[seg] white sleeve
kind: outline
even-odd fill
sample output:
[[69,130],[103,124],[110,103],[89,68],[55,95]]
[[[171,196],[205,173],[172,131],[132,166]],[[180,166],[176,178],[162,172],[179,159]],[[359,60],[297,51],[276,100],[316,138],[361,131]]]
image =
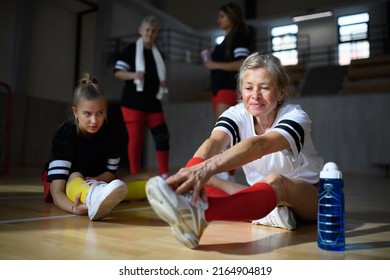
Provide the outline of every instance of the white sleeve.
[[280,133],[286,138],[289,143],[295,159],[302,150],[304,146],[306,137],[310,132],[310,128],[311,122],[306,113],[302,111],[298,110],[294,110],[294,111],[287,114],[280,119],[277,123],[273,130]]

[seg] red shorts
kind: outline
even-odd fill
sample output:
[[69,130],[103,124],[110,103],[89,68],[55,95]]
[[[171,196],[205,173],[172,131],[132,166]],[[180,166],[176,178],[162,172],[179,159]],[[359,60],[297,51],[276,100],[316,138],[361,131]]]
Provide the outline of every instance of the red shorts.
[[47,171],[44,171],[42,174],[41,180],[43,185],[44,191],[44,201],[47,202],[53,202],[53,199],[51,195],[50,190],[51,182],[48,182],[47,179]]
[[235,90],[227,89],[222,89],[217,92],[217,95],[213,96],[212,103],[213,101],[213,111],[217,110],[216,109],[217,104],[223,103],[229,105],[229,106],[233,106],[237,104],[237,93]]

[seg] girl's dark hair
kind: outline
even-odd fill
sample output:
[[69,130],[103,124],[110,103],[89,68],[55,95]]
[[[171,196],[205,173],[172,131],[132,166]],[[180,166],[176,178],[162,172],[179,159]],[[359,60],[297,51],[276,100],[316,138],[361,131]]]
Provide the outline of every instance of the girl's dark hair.
[[224,43],[226,47],[226,54],[230,59],[231,53],[231,49],[232,39],[233,35],[237,32],[241,32],[247,36],[249,35],[249,30],[244,21],[243,14],[241,9],[240,6],[234,3],[229,3],[220,7],[219,11],[220,11],[224,12],[229,19],[233,24],[233,28],[230,31],[226,36],[224,42]]
[[86,100],[91,100],[103,97],[106,101],[106,96],[98,80],[94,77],[88,73],[84,73],[78,83],[78,85],[75,90],[74,93],[73,105],[76,106],[81,98],[88,99]]

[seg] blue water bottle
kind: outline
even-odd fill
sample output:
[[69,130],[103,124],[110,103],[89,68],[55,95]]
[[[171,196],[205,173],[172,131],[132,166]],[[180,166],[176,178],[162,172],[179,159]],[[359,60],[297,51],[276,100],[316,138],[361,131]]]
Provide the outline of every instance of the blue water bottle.
[[318,245],[321,249],[336,251],[345,251],[345,240],[344,195],[342,174],[335,163],[329,162],[324,165],[323,169],[320,173],[319,187],[318,192],[318,212],[317,229]]

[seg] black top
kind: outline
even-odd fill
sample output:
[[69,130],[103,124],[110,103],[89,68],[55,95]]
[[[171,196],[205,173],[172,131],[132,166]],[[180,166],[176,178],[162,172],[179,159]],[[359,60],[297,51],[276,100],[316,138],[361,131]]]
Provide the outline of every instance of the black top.
[[[250,54],[250,38],[245,34],[241,32],[237,32],[233,34],[231,41],[231,48],[229,54],[226,53],[226,39],[219,45],[216,46],[211,55],[212,60],[218,62],[230,62],[235,60],[244,59]],[[225,71],[217,69],[218,70],[211,70],[211,84],[213,95],[216,95],[219,90],[224,89],[236,89],[238,71]]]
[[[144,49],[145,69],[144,84],[144,88],[142,92],[137,92],[134,80],[129,80],[125,81],[125,85],[122,92],[121,102],[122,106],[129,108],[146,112],[162,112],[162,103],[156,97],[160,87],[160,82],[153,54],[151,49]],[[119,70],[135,72],[136,43],[131,43],[125,48],[119,56],[114,68],[114,72]]]
[[48,177],[47,181],[51,182],[52,180],[61,179],[68,180],[69,175],[74,172],[80,172],[86,177],[94,177],[104,172],[108,171],[115,174],[119,166],[120,158],[120,141],[118,129],[113,129],[108,122],[104,123],[98,132],[88,137],[84,136],[77,131],[77,127],[73,119],[69,119],[62,124],[58,129],[53,138],[52,145],[52,153],[51,160],[46,164],[45,169],[48,173]]

